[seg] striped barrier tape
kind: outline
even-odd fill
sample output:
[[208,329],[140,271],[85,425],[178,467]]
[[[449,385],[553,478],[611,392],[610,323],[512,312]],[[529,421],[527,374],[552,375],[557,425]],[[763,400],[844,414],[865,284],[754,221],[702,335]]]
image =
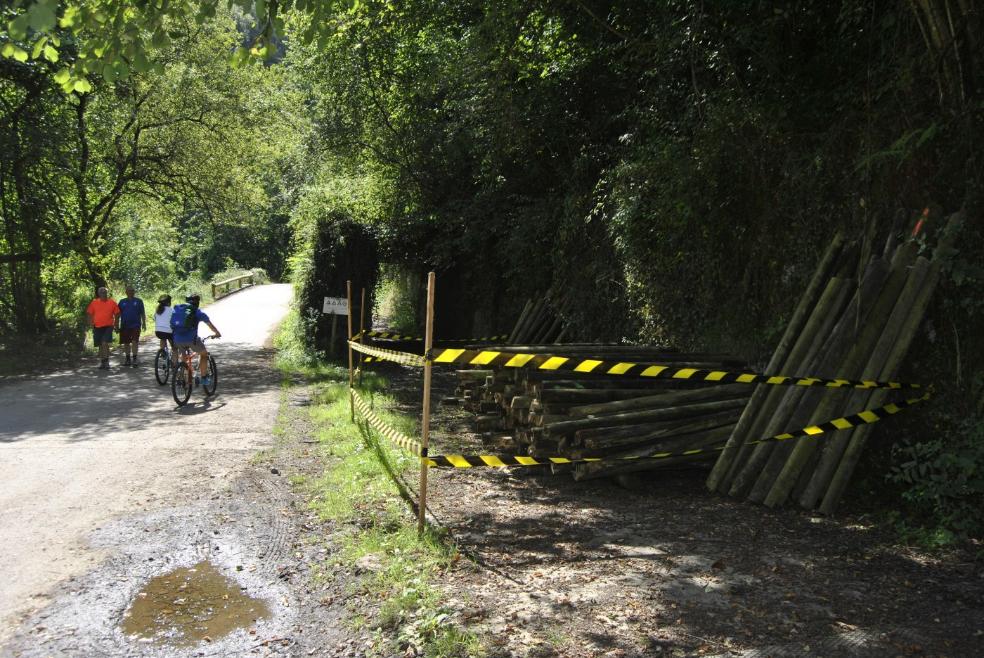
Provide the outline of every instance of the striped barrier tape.
[[395,444],[417,456],[420,456],[422,452],[422,446],[419,442],[403,434],[386,424],[358,394],[354,388],[349,388],[350,392],[354,399],[355,405],[371,427],[375,429]]
[[[607,461],[627,461],[658,460],[724,451],[724,445],[715,447],[695,449],[678,452],[662,452],[644,456],[622,457],[587,457],[576,459],[561,457],[533,457],[501,454],[487,455],[443,455],[429,456],[424,459],[430,467],[441,468],[503,467],[520,466],[533,466],[555,464],[568,464]],[[928,392],[921,397],[890,404],[875,409],[865,410],[853,415],[839,418],[817,425],[748,442],[747,445],[816,437],[825,433],[874,423],[893,415],[904,409],[929,399],[932,393]]]
[[[352,337],[352,341],[358,339],[360,335],[364,335],[370,338],[374,338],[386,340],[407,341],[424,341],[424,337],[401,334],[397,332],[374,330],[365,330]],[[437,343],[492,343],[505,341],[508,337],[507,335],[495,335],[483,337],[473,338],[434,340]]]
[[426,360],[424,356],[420,355],[364,345],[353,341],[349,339],[348,344],[351,349],[380,359],[413,366],[426,366]]
[[531,369],[549,371],[565,371],[620,376],[630,376],[725,383],[736,383],[805,386],[822,386],[830,388],[847,387],[867,389],[919,389],[922,385],[905,383],[844,379],[831,379],[815,377],[797,377],[746,372],[741,373],[718,370],[673,367],[656,363],[612,362],[580,357],[568,357],[548,354],[508,353],[489,350],[437,349],[426,355],[434,364],[447,365],[453,364]]

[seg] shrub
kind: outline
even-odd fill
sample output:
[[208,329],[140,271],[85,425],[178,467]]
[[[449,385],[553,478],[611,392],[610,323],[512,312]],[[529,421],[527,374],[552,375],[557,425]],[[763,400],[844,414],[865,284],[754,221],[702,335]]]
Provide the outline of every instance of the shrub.
[[910,503],[923,515],[931,518],[944,529],[950,529],[963,536],[978,537],[984,535],[984,508],[980,505],[984,497],[984,418],[974,417],[931,440],[902,443],[893,450],[897,463],[887,476],[889,480],[903,487],[903,499]]
[[[318,349],[327,349],[330,354],[341,354],[346,336],[344,327],[336,331],[336,344],[330,345],[332,326],[330,318],[321,314],[324,296],[346,296],[346,281],[352,281],[353,301],[351,312],[359,313],[359,289],[366,288],[366,325],[371,326],[375,291],[379,268],[375,238],[366,226],[339,212],[334,212],[318,220],[313,237],[307,248],[307,253],[293,259],[295,270],[295,283],[297,287],[300,317],[312,319],[314,346]],[[358,316],[353,316],[353,326],[358,325]]]

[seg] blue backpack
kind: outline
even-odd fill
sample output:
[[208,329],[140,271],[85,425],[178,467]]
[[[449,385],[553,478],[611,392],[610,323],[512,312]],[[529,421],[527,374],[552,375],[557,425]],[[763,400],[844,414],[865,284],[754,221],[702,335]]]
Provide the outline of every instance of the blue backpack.
[[184,330],[197,328],[196,310],[189,304],[179,304],[174,306],[172,315],[170,320],[170,324],[172,331],[185,329]]

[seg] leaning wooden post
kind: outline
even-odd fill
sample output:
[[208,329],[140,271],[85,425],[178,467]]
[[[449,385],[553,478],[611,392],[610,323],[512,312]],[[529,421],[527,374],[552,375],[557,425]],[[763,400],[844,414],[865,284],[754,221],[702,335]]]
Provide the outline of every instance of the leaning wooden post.
[[[365,288],[361,288],[360,320],[360,329],[358,341],[359,341],[360,345],[364,343],[365,327]],[[359,362],[359,366],[358,370],[359,374],[359,381],[360,387],[362,382],[362,373],[364,361],[364,355],[360,351]]]
[[351,421],[354,422],[355,418],[353,388],[354,384],[353,361],[353,351],[350,345],[348,344],[353,330],[352,323],[352,291],[351,280],[347,280],[347,295],[348,311],[347,316],[348,328],[347,339],[349,370],[350,415]]
[[427,460],[429,440],[431,375],[432,364],[429,356],[433,341],[433,322],[435,287],[435,273],[431,271],[428,275],[427,303],[424,350],[425,357],[424,374],[423,409],[421,437],[421,456],[420,489],[418,517],[418,535],[423,535],[426,513],[426,500],[428,465]]
[[[825,251],[780,340],[764,372],[771,374],[783,369],[801,331],[806,324],[843,251],[845,240],[843,235],[838,231]],[[751,448],[743,445],[755,423],[762,413],[762,408],[772,388],[760,384],[755,390],[739,422],[724,448],[707,479],[706,485],[709,490],[727,493],[735,476],[751,452]],[[760,438],[752,435],[752,439]]]

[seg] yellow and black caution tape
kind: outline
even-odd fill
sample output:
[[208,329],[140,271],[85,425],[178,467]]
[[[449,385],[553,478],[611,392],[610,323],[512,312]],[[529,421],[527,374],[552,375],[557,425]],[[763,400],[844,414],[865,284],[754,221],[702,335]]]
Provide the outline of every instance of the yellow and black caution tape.
[[614,362],[587,358],[542,354],[500,352],[491,350],[435,349],[428,356],[433,363],[532,369],[548,371],[567,371],[618,376],[629,376],[713,382],[803,386],[846,387],[869,389],[913,389],[922,388],[919,384],[811,377],[801,377],[678,367],[656,363]]
[[[386,330],[366,330],[353,336],[353,340],[358,338],[360,334],[370,338],[400,341],[424,341],[424,337],[403,334]],[[457,339],[433,339],[437,343],[492,343],[505,341],[508,337],[507,335],[494,335],[482,337]]]
[[[644,456],[624,457],[587,457],[576,459],[561,457],[532,457],[500,454],[486,455],[442,455],[430,456],[423,458],[430,467],[445,468],[532,466],[555,464],[567,464],[604,461],[657,460],[720,452],[725,448],[721,446],[695,449],[678,452],[662,452]],[[897,413],[903,409],[928,400],[931,394],[927,393],[921,397],[890,404],[875,409],[865,410],[853,415],[839,418],[817,425],[748,442],[747,445],[816,437],[825,433],[852,428],[862,425],[875,423]]]
[[422,366],[426,365],[426,360],[424,356],[410,353],[397,351],[365,345],[349,340],[348,343],[350,348],[354,350],[380,359],[413,366]]
[[354,388],[350,388],[356,407],[369,424],[372,427],[394,443],[415,455],[420,456],[422,449],[421,443],[406,435],[387,425],[358,394]]

